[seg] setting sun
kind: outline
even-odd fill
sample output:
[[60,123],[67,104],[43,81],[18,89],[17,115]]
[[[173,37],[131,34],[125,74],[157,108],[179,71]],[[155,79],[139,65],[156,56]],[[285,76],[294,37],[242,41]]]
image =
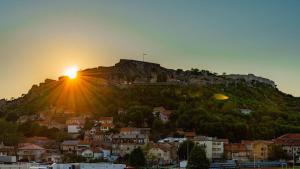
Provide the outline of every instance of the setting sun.
[[75,66],[70,66],[72,67],[67,67],[65,71],[64,75],[69,77],[71,79],[75,79],[77,77],[77,73],[79,69]]

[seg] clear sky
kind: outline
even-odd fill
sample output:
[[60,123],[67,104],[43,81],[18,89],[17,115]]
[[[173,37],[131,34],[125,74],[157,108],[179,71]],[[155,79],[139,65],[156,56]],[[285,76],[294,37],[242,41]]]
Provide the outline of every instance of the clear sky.
[[33,84],[37,84],[47,78],[57,79],[63,72],[65,67],[76,64],[81,69],[99,66],[111,66],[121,58],[141,59],[142,52],[147,52],[146,61],[157,62],[166,67],[188,69],[195,67],[221,73],[236,73],[245,74],[252,73],[274,80],[282,91],[295,95],[300,97],[300,55],[300,0],[186,0],[108,0],[104,1],[98,0],[51,0],[47,1],[35,0],[0,0],[0,98],[6,98],[17,97],[29,90]]

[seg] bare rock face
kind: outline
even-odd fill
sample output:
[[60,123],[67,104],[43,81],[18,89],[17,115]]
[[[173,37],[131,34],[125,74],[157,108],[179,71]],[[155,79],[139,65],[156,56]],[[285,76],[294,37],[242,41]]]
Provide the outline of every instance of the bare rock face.
[[268,79],[256,76],[252,74],[246,75],[217,75],[206,70],[202,70],[194,69],[185,71],[181,70],[174,70],[165,68],[160,66],[160,64],[126,59],[122,59],[113,66],[109,67],[100,67],[91,69],[87,69],[80,72],[81,76],[92,76],[90,77],[101,79],[107,83],[104,84],[112,84],[116,85],[121,84],[152,84],[156,83],[161,84],[161,83],[168,84],[189,84],[202,85],[223,84],[245,82],[250,85],[257,83],[261,83],[276,87],[275,83]]
[[139,61],[133,60],[121,59],[118,63],[113,66],[109,67],[99,67],[95,69],[88,69],[81,72],[81,75],[86,76],[91,76],[105,79],[111,83],[117,84],[130,83],[145,83],[166,82],[171,81],[174,77],[175,71],[164,68],[159,65],[160,64]]
[[269,85],[273,87],[276,87],[276,85],[274,81],[261,77],[256,76],[252,74],[245,75],[233,74],[232,75],[228,75],[224,76],[226,77],[233,80],[237,81],[242,80],[248,83],[261,83]]

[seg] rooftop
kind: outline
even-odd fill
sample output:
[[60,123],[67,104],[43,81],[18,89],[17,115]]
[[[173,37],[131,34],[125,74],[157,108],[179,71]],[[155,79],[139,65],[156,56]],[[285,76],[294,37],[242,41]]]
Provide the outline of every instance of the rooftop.
[[80,142],[80,140],[66,140],[62,142],[62,145],[78,145]]
[[22,150],[43,150],[45,149],[37,145],[29,143],[25,143],[19,148],[17,149]]

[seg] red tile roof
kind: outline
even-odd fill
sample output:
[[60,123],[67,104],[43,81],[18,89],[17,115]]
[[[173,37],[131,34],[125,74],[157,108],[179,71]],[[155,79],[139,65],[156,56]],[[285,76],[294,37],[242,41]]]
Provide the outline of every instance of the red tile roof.
[[120,128],[120,133],[127,132],[132,132],[133,130],[133,128],[129,127],[122,127],[124,128]]
[[99,126],[101,127],[113,127],[113,124],[111,123],[104,123]]
[[163,107],[156,107],[152,110],[155,112],[159,112],[164,115],[166,116],[170,116],[172,113],[172,111],[170,110],[168,110]]
[[24,143],[23,146],[22,146],[19,148],[17,149],[22,150],[43,150],[45,149],[37,145],[29,143]]
[[196,135],[196,133],[194,132],[184,132],[184,136],[187,137],[195,137]]
[[108,121],[113,121],[113,117],[101,117],[100,116],[99,121],[108,120],[106,121],[110,120]]
[[287,133],[289,134],[285,134],[277,138],[278,139],[300,139],[300,133]]
[[283,145],[292,146],[300,146],[300,134],[296,133],[297,134],[286,134],[279,137],[274,140],[275,144]]
[[228,144],[225,144],[224,147],[224,151],[231,152],[243,152],[247,151],[247,148],[245,144],[243,143],[232,143]]

